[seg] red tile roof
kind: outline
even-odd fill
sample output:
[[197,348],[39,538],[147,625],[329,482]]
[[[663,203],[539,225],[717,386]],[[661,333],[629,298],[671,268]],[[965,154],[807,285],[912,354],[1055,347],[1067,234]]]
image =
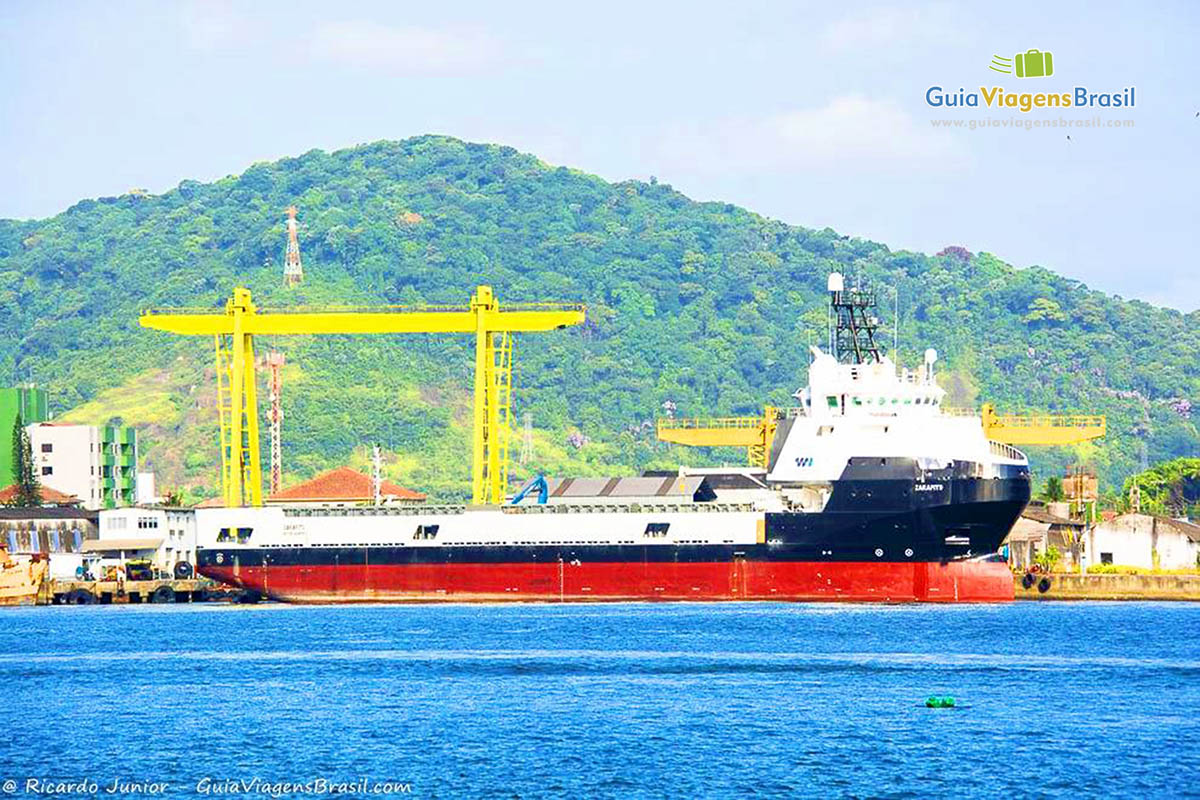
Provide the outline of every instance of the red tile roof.
[[[334,502],[371,501],[375,498],[372,477],[348,467],[340,467],[321,474],[308,481],[291,487],[269,496],[268,500],[273,502],[294,501],[323,502]],[[386,481],[382,481],[381,492],[384,497],[392,496],[402,500],[422,501],[426,499],[426,495]]]
[[[80,504],[80,499],[74,495],[69,495],[45,485],[41,485],[39,492],[43,505],[52,505],[63,506]],[[14,484],[0,490],[0,505],[7,505],[14,500],[18,492],[18,486]]]

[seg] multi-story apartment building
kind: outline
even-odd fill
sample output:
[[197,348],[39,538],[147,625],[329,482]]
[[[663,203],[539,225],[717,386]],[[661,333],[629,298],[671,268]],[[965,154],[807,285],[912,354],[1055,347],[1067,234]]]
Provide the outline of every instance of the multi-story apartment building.
[[136,503],[136,480],[138,456],[136,430],[125,426],[97,426],[50,422],[43,422],[28,426],[37,477],[42,484],[79,498],[83,507],[92,510],[125,506]]

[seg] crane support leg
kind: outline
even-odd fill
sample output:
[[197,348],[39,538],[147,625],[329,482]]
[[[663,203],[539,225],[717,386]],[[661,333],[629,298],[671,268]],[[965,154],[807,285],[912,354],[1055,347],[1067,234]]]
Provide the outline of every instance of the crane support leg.
[[472,501],[475,505],[487,503],[487,465],[485,460],[487,452],[487,436],[486,432],[488,381],[491,371],[488,367],[490,351],[491,334],[487,327],[487,316],[488,304],[479,290],[472,298],[471,306],[476,319],[476,338],[473,398],[473,420]]
[[218,412],[220,431],[222,470],[222,496],[226,507],[262,504],[256,381],[252,334],[243,332],[243,314],[253,312],[248,290],[236,290],[227,308],[233,319],[233,332],[228,336],[217,335],[216,340],[216,363],[218,383]]
[[262,481],[260,439],[257,399],[256,365],[253,346],[253,335],[245,334],[242,355],[244,362],[243,391],[245,399],[243,410],[243,425],[245,432],[245,447],[242,460],[243,496],[248,505],[262,506]]
[[496,330],[494,318],[499,309],[489,287],[481,286],[472,298],[471,307],[476,319],[476,348],[475,359],[472,500],[473,504],[500,504],[504,502],[507,488],[508,458],[508,443],[510,431],[512,338],[506,330]]
[[472,297],[470,307],[475,319],[476,346],[473,409],[473,441],[472,502],[477,505],[503,503],[507,484],[507,438],[511,373],[511,346],[508,332],[496,331],[495,318],[499,308],[490,287],[480,286]]
[[491,333],[492,354],[487,363],[492,367],[492,375],[489,381],[488,429],[489,433],[488,452],[489,494],[488,503],[501,504],[505,502],[508,485],[509,442],[511,434],[511,386],[512,336],[505,331]]

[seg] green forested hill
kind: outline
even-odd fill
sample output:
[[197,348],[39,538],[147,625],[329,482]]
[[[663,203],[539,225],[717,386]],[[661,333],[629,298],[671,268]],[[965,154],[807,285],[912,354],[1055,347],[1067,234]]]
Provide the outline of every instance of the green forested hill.
[[[187,181],[161,196],[128,195],[82,201],[55,218],[25,222],[0,220],[0,299],[4,306],[0,369],[4,381],[45,384],[57,413],[92,422],[116,417],[143,426],[143,454],[165,483],[199,497],[214,492],[216,447],[211,341],[178,339],[136,327],[137,311],[148,306],[218,306],[237,283],[251,287],[260,306],[336,303],[465,302],[478,282],[493,284],[502,301],[581,300],[589,305],[589,323],[580,329],[525,336],[517,340],[514,407],[518,422],[529,411],[536,431],[534,465],[553,474],[614,472],[700,460],[738,460],[740,453],[686,453],[655,443],[651,422],[667,400],[683,415],[755,412],[766,402],[785,406],[805,378],[808,344],[824,341],[826,275],[834,269],[873,280],[885,300],[881,314],[890,326],[891,286],[900,292],[900,362],[915,365],[926,346],[939,349],[944,380],[958,405],[990,400],[1003,410],[1087,410],[1109,414],[1111,436],[1101,446],[1031,453],[1042,476],[1079,457],[1095,465],[1111,487],[1149,461],[1196,453],[1198,439],[1188,400],[1200,396],[1200,325],[1196,317],[1106,295],[1040,268],[1015,269],[986,254],[950,248],[941,256],[891,251],[885,245],[782,224],[728,204],[693,202],[665,184],[611,183],[504,148],[429,136],[265,163],[211,184]],[[284,403],[286,471],[293,480],[339,463],[364,463],[366,443],[383,442],[393,478],[442,497],[467,493],[470,344],[464,338],[418,337],[297,338],[276,342],[288,357]],[[306,282],[294,291],[281,287],[285,206],[299,205]]]

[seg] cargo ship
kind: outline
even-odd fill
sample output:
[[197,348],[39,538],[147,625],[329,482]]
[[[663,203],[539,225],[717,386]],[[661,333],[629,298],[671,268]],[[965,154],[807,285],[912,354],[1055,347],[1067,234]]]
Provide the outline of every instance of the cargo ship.
[[524,488],[505,505],[224,508],[198,514],[198,572],[273,599],[295,603],[445,601],[517,601],[740,600],[904,602],[996,602],[1014,599],[1012,574],[997,550],[1031,496],[1027,456],[1010,445],[989,440],[979,415],[943,408],[945,393],[935,382],[936,352],[928,350],[919,369],[901,369],[878,346],[871,293],[845,287],[841,275],[830,275],[831,320],[827,350],[812,346],[807,385],[795,394],[799,405],[779,413],[765,467],[688,469],[633,478],[544,480]]

